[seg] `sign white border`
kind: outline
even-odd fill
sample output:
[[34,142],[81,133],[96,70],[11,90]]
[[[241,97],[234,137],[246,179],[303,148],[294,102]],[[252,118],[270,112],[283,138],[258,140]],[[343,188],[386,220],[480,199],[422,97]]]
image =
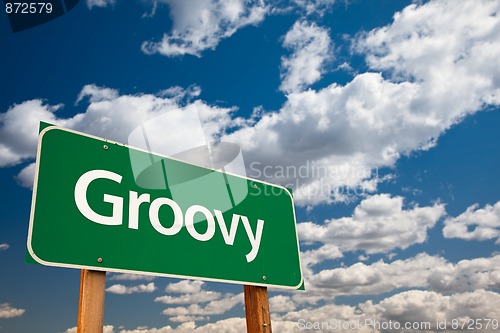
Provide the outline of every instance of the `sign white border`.
[[157,154],[146,150],[110,140],[58,126],[45,123],[49,126],[44,128],[39,134],[37,149],[36,164],[33,188],[32,191],[32,199],[27,242],[27,248],[30,256],[38,263],[46,266],[68,268],[82,269],[120,273],[126,273],[183,279],[189,279],[246,285],[252,285],[273,288],[287,289],[296,290],[302,286],[304,282],[300,254],[300,250],[296,224],[295,208],[293,202],[293,197],[287,188],[282,186],[226,172],[225,173],[232,176],[284,190],[290,197],[292,205],[295,233],[297,244],[299,265],[299,269],[301,278],[300,283],[296,286],[286,286],[273,284],[259,283],[248,281],[242,281],[180,275],[122,269],[110,268],[99,266],[91,266],[50,262],[43,260],[36,255],[31,245],[36,201],[40,158],[41,150],[44,135],[51,130],[60,130],[101,141],[105,144],[115,144],[134,150],[143,152],[164,158],[192,165],[217,172],[221,171],[190,163],[167,156],[161,154]]

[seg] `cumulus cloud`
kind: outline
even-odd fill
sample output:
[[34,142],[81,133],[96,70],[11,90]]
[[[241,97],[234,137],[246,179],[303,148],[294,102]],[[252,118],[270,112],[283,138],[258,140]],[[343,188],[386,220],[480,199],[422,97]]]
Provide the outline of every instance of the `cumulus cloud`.
[[339,247],[333,244],[324,244],[318,248],[310,250],[302,251],[301,250],[300,257],[302,269],[302,274],[307,281],[309,277],[313,276],[313,267],[323,261],[328,260],[332,260],[337,259],[343,257],[343,254],[339,248]]
[[415,206],[404,210],[402,197],[392,197],[387,194],[378,194],[366,198],[356,207],[352,216],[335,219],[326,220],[324,224],[317,224],[310,222],[299,223],[297,229],[301,241],[310,242],[319,242],[327,244],[334,244],[342,251],[351,251],[362,250],[369,254],[385,252],[398,248],[405,249],[414,244],[423,243],[427,238],[427,230],[433,227],[445,212],[443,204],[436,203],[432,206],[424,207]]
[[193,328],[193,332],[199,332],[216,333],[220,332],[227,333],[236,333],[245,332],[246,328],[246,323],[244,318],[230,318],[221,320],[214,323],[210,323],[199,327]]
[[10,305],[11,304],[5,303],[0,303],[0,318],[12,318],[21,316],[25,313],[24,309],[15,308]]
[[[457,320],[461,324],[470,319],[498,318],[500,311],[497,307],[490,306],[500,301],[500,294],[494,292],[479,290],[451,295],[444,295],[431,291],[411,290],[393,296],[383,300],[378,305],[373,305],[368,301],[364,306],[364,311],[377,313],[380,319],[386,321],[392,320],[401,323],[417,323],[428,322],[431,324],[431,328],[437,331],[436,322],[447,322],[446,329],[453,332],[452,320]],[[489,329],[484,331],[488,333]]]
[[[498,318],[499,310],[495,304],[500,301],[500,294],[491,291],[479,290],[451,295],[444,295],[433,291],[409,290],[383,299],[378,303],[369,301],[352,306],[330,304],[313,308],[308,308],[273,317],[273,326],[279,323],[288,324],[290,329],[286,332],[303,332],[307,324],[311,330],[316,324],[320,331],[353,332],[399,332],[409,330],[417,332],[453,332],[452,320],[456,320],[461,324],[469,319]],[[446,324],[443,329],[437,330],[436,322],[444,323],[446,319]],[[481,330],[487,332],[492,330]]]
[[151,293],[155,291],[156,289],[154,282],[152,282],[146,285],[144,284],[133,286],[127,286],[119,284],[113,285],[107,288],[106,289],[107,292],[115,294],[123,294],[144,293]]
[[200,292],[204,283],[203,281],[197,280],[181,280],[181,281],[174,283],[172,283],[168,284],[165,290],[168,293],[172,293],[187,294]]
[[[361,73],[345,85],[332,84],[322,89],[292,92],[279,111],[262,115],[257,122],[245,122],[230,118],[231,109],[210,106],[201,101],[190,102],[186,107],[196,107],[212,119],[209,136],[218,131],[223,140],[239,144],[247,163],[249,176],[292,187],[298,205],[313,205],[347,200],[354,195],[365,195],[376,190],[378,182],[385,180],[379,177],[378,169],[393,166],[400,156],[421,149],[429,149],[445,131],[468,115],[483,110],[486,105],[498,105],[500,101],[500,63],[499,26],[496,19],[499,4],[495,1],[434,1],[423,4],[412,4],[396,15],[390,25],[361,34],[356,37],[353,50],[365,56],[369,69],[380,72]],[[159,94],[121,95],[114,89],[89,85],[83,88],[77,100],[89,99],[89,106],[85,113],[66,119],[58,118],[56,112],[62,105],[49,105],[43,100],[33,100],[14,105],[0,116],[0,166],[12,165],[34,158],[38,120],[42,119],[123,142],[126,136],[136,125],[161,113],[179,107],[178,99]],[[241,16],[251,17],[252,8],[268,8],[258,3],[201,1],[193,8],[185,2],[168,2],[175,13],[174,31],[190,31],[186,35],[213,34],[203,24],[225,31],[234,31],[234,24],[225,24],[223,28],[213,22],[225,22],[221,17],[232,17],[239,27],[242,23]],[[290,43],[307,40],[310,31],[318,31],[324,41],[328,40],[325,30],[312,24],[298,22],[290,32]],[[297,68],[306,68],[306,60],[299,65],[290,65],[283,82],[290,82]],[[224,136],[223,129],[229,123],[242,125]],[[31,168],[17,178],[20,183],[27,185]],[[167,36],[167,48],[186,44],[177,44]],[[314,36],[309,45],[316,45]],[[309,79],[297,74],[305,82]],[[206,21],[197,18],[206,15]]]
[[231,294],[224,295],[221,299],[217,299],[209,302],[205,305],[201,306],[198,304],[192,304],[186,307],[170,307],[161,312],[165,315],[170,317],[170,320],[179,322],[187,320],[193,320],[194,317],[202,317],[204,318],[209,315],[218,315],[223,314],[235,307],[237,304],[244,304],[243,293],[235,295]]
[[31,188],[33,187],[33,183],[36,170],[36,163],[31,163],[27,165],[29,166],[24,167],[21,171],[15,178],[19,185],[20,185],[27,188]]
[[[230,114],[234,109],[211,106],[201,101],[186,102],[190,97],[199,94],[199,90],[191,87],[186,91],[176,87],[169,91],[164,91],[157,94],[119,95],[118,91],[109,88],[92,85],[87,85],[82,88],[77,100],[78,104],[87,99],[89,104],[85,112],[69,118],[58,117],[56,113],[63,105],[50,105],[42,100],[32,100],[13,105],[4,113],[0,114],[0,167],[12,166],[35,158],[37,145],[39,121],[43,121],[95,135],[119,142],[126,142],[131,132],[139,125],[151,119],[167,113],[181,115],[186,111],[198,115],[204,131],[202,134],[208,142],[215,141],[225,127],[230,125],[232,121]],[[178,144],[187,145],[192,143],[192,147],[198,146],[198,142],[194,142],[195,136],[184,136],[185,140],[178,140],[179,127],[170,125],[173,130],[149,134],[164,143],[168,141],[170,145]],[[35,168],[35,164],[29,164],[17,177],[17,181],[24,186],[32,187]],[[181,133],[191,130],[184,127]],[[169,135],[176,140],[167,140]]]
[[442,292],[457,292],[470,291],[478,289],[487,289],[498,290],[500,286],[500,256],[496,255],[490,258],[477,258],[469,260],[462,260],[455,264],[449,264],[438,266],[431,270],[427,280],[429,288]]
[[7,112],[0,114],[0,167],[11,166],[19,163],[24,160],[29,159],[34,157],[37,143],[39,122],[41,120],[52,123],[58,123],[62,125],[66,124],[65,120],[59,121],[55,112],[62,108],[61,104],[52,106],[45,104],[45,102],[39,99],[27,101],[20,104],[15,104],[8,109]]
[[6,243],[1,243],[0,246],[0,251],[4,251],[8,249],[9,249],[10,245]]
[[[367,54],[366,60],[373,69],[388,71],[397,79],[402,80],[412,79],[436,84],[451,79],[460,75],[461,79],[450,83],[454,90],[448,93],[458,96],[465,92],[472,97],[465,101],[463,97],[447,108],[462,105],[461,109],[476,109],[480,103],[499,103],[498,82],[497,56],[500,51],[500,46],[496,39],[500,29],[497,16],[500,6],[499,2],[490,0],[472,1],[464,1],[459,4],[452,1],[440,0],[428,2],[422,5],[412,4],[394,16],[394,21],[391,25],[373,30],[363,35],[359,40],[357,46],[359,51]],[[438,94],[448,89],[447,85],[439,87]]]
[[315,274],[308,281],[314,288],[330,289],[329,294],[340,295],[356,295],[379,294],[402,288],[420,288],[428,286],[427,278],[429,277],[431,269],[445,265],[447,261],[442,258],[430,256],[426,254],[419,254],[416,257],[404,260],[398,260],[388,263],[381,260],[370,265],[362,263],[357,263],[351,266],[332,269],[323,270]]
[[[358,74],[346,85],[333,84],[321,89],[290,93],[281,110],[264,115],[256,124],[245,126],[225,139],[239,144],[244,148],[245,160],[258,162],[251,171],[254,176],[294,187],[294,194],[298,204],[306,205],[345,200],[351,188],[363,194],[376,189],[379,168],[393,166],[400,156],[422,149],[428,149],[435,145],[440,135],[467,116],[484,109],[486,105],[499,105],[500,91],[498,87],[500,80],[500,45],[498,38],[500,27],[497,23],[498,1],[434,1],[422,5],[413,4],[394,16],[394,20],[390,25],[358,35],[352,49],[365,57],[370,70],[377,71]],[[295,176],[300,168],[308,170],[303,178]]]
[[330,260],[337,259],[343,257],[342,253],[338,246],[333,244],[326,244],[318,248],[301,252],[301,260],[303,265],[308,266],[313,266],[325,260]]
[[189,332],[189,329],[193,328],[193,325],[190,323],[182,325],[181,325],[175,329],[170,326],[166,326],[159,328],[150,328],[145,326],[136,328],[137,329],[127,330],[123,329],[118,333],[163,333],[180,332],[184,333],[185,332]]
[[76,101],[76,105],[85,98],[88,97],[89,101],[92,103],[109,100],[116,99],[119,95],[117,90],[109,88],[104,87],[100,87],[93,84],[89,84],[84,86],[80,92]]
[[443,235],[447,238],[459,238],[467,240],[477,240],[479,241],[491,239],[496,239],[497,245],[500,241],[500,201],[492,205],[487,205],[483,208],[479,208],[479,205],[475,204],[467,208],[465,212],[456,217],[450,217],[445,220],[445,225],[443,229]]
[[292,54],[287,57],[282,57],[282,82],[279,89],[287,93],[302,91],[307,87],[320,79],[326,63],[332,59],[331,40],[327,29],[319,27],[315,24],[304,21],[297,21],[284,37],[283,42],[284,47],[291,50]]
[[296,306],[292,298],[288,296],[281,295],[277,295],[269,298],[269,303],[270,311],[271,313],[275,313],[286,312],[295,310]]
[[209,323],[202,326],[198,326],[198,328],[194,322],[187,322],[180,325],[174,328],[170,326],[166,326],[159,328],[155,328],[141,327],[131,330],[120,330],[119,333],[193,333],[240,333],[246,330],[245,318],[228,318],[213,323]]
[[209,315],[222,314],[228,311],[238,304],[243,304],[243,294],[234,295],[234,294],[223,294],[219,292],[203,290],[204,282],[196,280],[181,280],[181,281],[168,284],[164,291],[170,294],[155,298],[155,302],[159,302],[170,305],[177,304],[186,304],[189,306],[170,307],[164,310],[163,314],[169,316],[171,321],[176,322],[193,322],[207,319]]
[[176,296],[168,295],[155,298],[155,302],[160,302],[166,304],[186,304],[203,303],[212,301],[220,299],[222,295],[221,293],[202,289],[204,282],[200,281],[194,281],[184,280],[179,282],[170,284],[166,287],[165,291],[168,293],[181,294]]
[[[434,291],[409,290],[384,298],[378,302],[368,301],[354,305],[343,305],[329,304],[282,313],[272,313],[272,325],[273,331],[282,332],[302,332],[306,329],[312,330],[314,326],[319,328],[314,331],[333,331],[343,333],[355,331],[363,333],[390,332],[392,331],[381,327],[389,327],[391,322],[393,327],[400,327],[392,332],[401,332],[405,329],[405,325],[409,325],[407,330],[418,332],[450,332],[454,331],[452,324],[454,319],[461,324],[468,320],[472,320],[488,318],[493,319],[499,318],[500,312],[497,305],[500,300],[500,294],[491,291],[479,290],[451,295],[444,295]],[[228,318],[200,326],[196,326],[195,322],[186,322],[174,328],[170,326],[158,328],[139,327],[131,330],[121,329],[118,333],[177,333],[198,332],[209,333],[213,332],[232,333],[244,332],[246,329],[245,318]],[[436,326],[437,322],[442,323],[446,321],[446,325],[439,330]],[[482,332],[490,332],[483,328]],[[66,333],[74,332],[67,329]],[[105,330],[106,333],[114,332]]]
[[165,33],[160,42],[148,41],[143,43],[142,50],[148,54],[158,53],[167,56],[178,56],[188,54],[200,57],[202,51],[215,48],[221,40],[230,37],[238,30],[246,26],[261,23],[268,11],[268,7],[260,0],[234,0],[230,1],[214,0],[203,0],[186,2],[181,0],[159,0],[158,2],[167,3],[170,8],[170,14],[173,20],[173,29],[169,34]]
[[[332,84],[322,89],[292,92],[280,110],[262,115],[255,123],[230,118],[231,108],[213,107],[199,100],[183,104],[185,108],[196,108],[208,118],[207,137],[220,135],[222,140],[239,144],[246,162],[248,176],[292,187],[298,205],[314,205],[348,200],[353,196],[366,195],[376,190],[378,183],[387,178],[379,177],[378,169],[393,166],[400,156],[435,145],[439,136],[466,116],[482,110],[487,105],[499,105],[500,60],[499,25],[495,24],[498,3],[494,1],[455,2],[449,1],[436,1],[420,5],[414,4],[397,14],[391,24],[356,36],[353,50],[365,56],[369,68],[378,72],[361,73],[345,85]],[[39,119],[124,142],[127,134],[140,123],[157,115],[180,107],[178,98],[161,94],[121,95],[114,89],[89,85],[82,89],[77,101],[87,99],[89,103],[86,112],[67,119],[56,117],[61,105],[52,106],[41,100],[33,100],[14,105],[7,112],[0,115],[0,166],[13,165],[33,158],[36,148],[36,134]],[[201,2],[192,9],[184,2],[171,3],[171,9],[178,12],[180,31],[189,26],[192,19],[205,14],[207,23],[226,15],[237,18],[255,7],[264,8],[260,3],[246,4],[239,2]],[[311,24],[297,23],[297,30],[309,31],[320,28]],[[205,32],[202,19],[190,33]],[[30,169],[17,180],[26,185]],[[224,136],[228,124],[241,125]],[[166,48],[178,44],[169,41]],[[230,23],[223,30],[232,28]]]
[[[333,295],[376,295],[402,289],[425,288],[441,293],[450,293],[467,292],[482,289],[497,290],[500,286],[500,256],[498,255],[488,258],[479,258],[468,260],[462,260],[454,264],[441,257],[421,253],[415,257],[403,260],[397,260],[387,263],[381,260],[368,265],[363,263],[357,263],[352,266],[321,270],[308,278],[307,283],[313,295],[323,295],[323,299],[329,299]],[[300,295],[293,299],[297,302],[302,302]]]

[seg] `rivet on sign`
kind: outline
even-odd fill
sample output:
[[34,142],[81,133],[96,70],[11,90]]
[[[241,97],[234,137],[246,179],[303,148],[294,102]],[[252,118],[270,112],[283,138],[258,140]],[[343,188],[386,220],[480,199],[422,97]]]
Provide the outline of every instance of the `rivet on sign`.
[[265,280],[266,280],[266,276],[263,276],[262,279]]
[[253,187],[256,188],[257,188],[257,184],[254,184]]
[[106,145],[103,146],[104,150],[108,150],[108,146]]
[[99,263],[100,263],[104,260],[102,258],[98,258],[97,261]]

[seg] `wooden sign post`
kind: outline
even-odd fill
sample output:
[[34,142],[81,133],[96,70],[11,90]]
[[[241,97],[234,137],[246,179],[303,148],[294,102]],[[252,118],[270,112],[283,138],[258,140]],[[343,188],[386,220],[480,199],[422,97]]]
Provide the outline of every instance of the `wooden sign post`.
[[246,315],[247,333],[272,333],[268,296],[267,287],[244,285],[245,311]]
[[80,289],[80,293],[77,328],[77,333],[102,333],[104,324],[104,305],[106,276],[106,272],[82,269],[81,272]]
[[[102,333],[104,325],[104,307],[106,272],[149,274],[167,277],[200,279],[244,285],[247,333],[272,333],[267,286],[291,289],[304,289],[294,205],[291,190],[255,179],[230,174],[208,167],[200,166],[119,143],[45,123],[40,123],[36,168],[27,246],[29,261],[49,266],[81,269],[80,294],[78,314],[77,333]],[[173,212],[173,225],[167,228],[160,223],[160,207],[168,205]],[[196,213],[205,215],[208,230],[201,234],[194,227]],[[113,216],[103,216],[97,212],[106,211],[111,203],[113,208]],[[246,242],[233,241],[246,236],[251,244],[251,251]],[[223,237],[212,237],[218,227]],[[122,204],[129,202],[128,215]],[[149,207],[144,209],[137,208],[143,203]],[[144,246],[128,246],[132,242]],[[176,253],[167,258],[164,253]],[[90,186],[95,181],[102,185]],[[124,225],[118,229],[112,225]]]

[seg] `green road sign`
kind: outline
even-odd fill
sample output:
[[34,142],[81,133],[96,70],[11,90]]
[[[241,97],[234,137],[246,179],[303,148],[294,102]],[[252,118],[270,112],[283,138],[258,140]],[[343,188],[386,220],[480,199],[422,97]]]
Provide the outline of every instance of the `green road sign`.
[[303,279],[301,270],[293,200],[288,190],[279,186],[186,163],[118,143],[54,126],[42,130],[39,137],[37,163],[27,247],[29,253],[40,265],[147,274],[296,289],[301,286]]

